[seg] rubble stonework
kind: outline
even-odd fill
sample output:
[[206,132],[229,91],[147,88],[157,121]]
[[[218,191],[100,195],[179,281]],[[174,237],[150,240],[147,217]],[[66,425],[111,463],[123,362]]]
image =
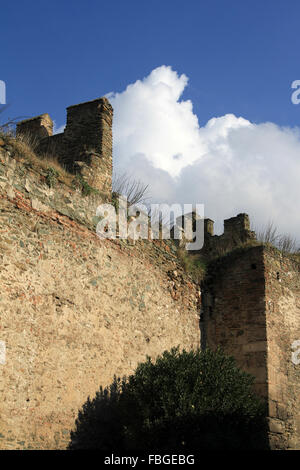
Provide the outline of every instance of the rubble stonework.
[[[178,247],[170,240],[141,240],[134,244],[127,240],[99,239],[96,234],[98,205],[111,199],[112,161],[112,108],[106,98],[99,99],[67,108],[67,124],[63,133],[54,135],[51,118],[46,114],[19,123],[16,134],[28,134],[36,139],[38,152],[54,154],[71,172],[78,173],[96,191],[83,198],[81,191],[58,178],[54,187],[48,184],[45,169],[36,167],[15,155],[13,148],[0,139],[0,340],[4,346],[6,357],[0,364],[0,449],[66,449],[78,413],[88,396],[93,397],[98,389],[111,383],[114,375],[130,374],[147,355],[153,358],[174,346],[186,349],[223,347],[225,353],[235,356],[238,366],[254,375],[256,391],[268,402],[269,443],[272,449],[300,449],[300,366],[291,361],[291,344],[300,339],[300,265],[275,249],[258,245],[247,214],[240,214],[224,221],[224,234],[214,236],[214,221],[204,218],[204,246],[199,252],[211,260],[200,287],[184,270],[176,254]],[[179,219],[177,223],[186,243],[183,220]],[[192,213],[189,217],[195,225],[196,217]]]
[[203,347],[214,349],[220,346],[227,353],[235,357],[238,366],[255,376],[255,388],[257,393],[266,399],[268,404],[269,440],[272,449],[300,449],[300,365],[293,364],[291,344],[300,338],[300,310],[299,265],[273,248],[261,246],[254,246],[237,250],[211,263],[202,285],[201,343]]
[[184,271],[169,240],[143,240],[133,245],[129,240],[100,239],[96,234],[96,226],[100,219],[96,215],[96,208],[102,201],[100,195],[94,194],[83,197],[80,191],[72,188],[59,181],[51,188],[46,184],[43,171],[13,157],[13,150],[5,149],[0,143],[0,340],[6,345],[6,362],[0,365],[0,449],[66,449],[79,411],[89,396],[94,397],[100,386],[110,385],[115,374],[121,376],[133,373],[139,362],[143,362],[147,355],[154,357],[178,345],[187,350],[200,347],[199,320],[199,289]]
[[53,124],[50,116],[46,114],[19,122],[16,131],[17,135],[24,134],[29,135],[38,141],[36,150],[40,153],[47,153],[59,158],[58,160],[68,171],[81,174],[82,176],[91,187],[105,194],[110,194],[112,189],[112,128],[113,110],[107,98],[103,97],[95,100],[67,107],[67,121],[64,133],[53,135]]
[[214,221],[208,218],[202,219],[197,213],[193,212],[184,216],[177,217],[175,226],[172,228],[171,237],[180,239],[179,246],[185,246],[188,242],[192,241],[197,229],[196,224],[198,220],[198,224],[199,230],[203,230],[204,240],[203,247],[198,251],[210,257],[224,255],[226,251],[231,250],[241,245],[252,241],[256,241],[256,236],[255,232],[250,230],[250,223],[249,216],[244,213],[239,214],[235,217],[224,220],[224,233],[221,235],[214,235]]
[[48,113],[36,117],[28,119],[22,121],[17,124],[17,130],[16,128],[17,135],[20,134],[30,135],[38,141],[40,141],[53,135],[53,122]]

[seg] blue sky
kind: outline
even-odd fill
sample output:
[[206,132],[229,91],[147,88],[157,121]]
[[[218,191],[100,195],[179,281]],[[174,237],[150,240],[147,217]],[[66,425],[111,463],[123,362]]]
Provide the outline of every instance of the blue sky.
[[149,185],[154,201],[205,204],[205,215],[215,220],[220,232],[223,219],[244,212],[248,212],[256,228],[273,221],[282,233],[290,233],[300,240],[300,225],[298,205],[300,198],[300,105],[291,104],[292,82],[300,78],[300,42],[299,27],[300,3],[294,0],[232,0],[188,1],[168,0],[125,0],[95,1],[65,0],[46,2],[16,0],[1,6],[0,15],[1,60],[0,79],[6,81],[8,108],[5,115],[12,118],[19,116],[29,117],[48,112],[58,128],[65,123],[65,107],[111,93],[110,98],[114,108],[114,167],[117,171],[126,170]]
[[300,37],[299,32],[300,3],[294,0],[234,1],[214,0],[210,1],[144,0],[77,1],[65,0],[46,2],[18,0],[1,4],[1,59],[0,78],[7,83],[7,99],[10,104],[9,116],[32,115],[49,112],[60,126],[65,120],[65,106],[97,97],[111,91],[121,91],[130,83],[142,78],[160,65],[170,65],[179,73],[185,73],[189,78],[189,84],[183,96],[191,99],[200,123],[205,123],[212,116],[230,113],[243,116],[253,122],[273,121],[280,125],[298,125],[300,121],[300,108],[290,103],[291,82],[300,77],[299,64]]

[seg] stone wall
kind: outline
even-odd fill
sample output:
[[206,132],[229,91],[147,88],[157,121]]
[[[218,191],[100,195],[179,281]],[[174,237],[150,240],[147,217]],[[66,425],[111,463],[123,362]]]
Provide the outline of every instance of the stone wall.
[[202,317],[203,339],[202,346],[216,349],[219,345],[229,354],[235,357],[240,367],[255,376],[255,389],[262,396],[267,397],[267,339],[265,309],[265,291],[264,278],[263,247],[254,247],[246,250],[237,250],[210,265],[202,289]]
[[69,171],[75,173],[80,173],[90,186],[109,195],[111,194],[112,174],[112,125],[113,111],[109,101],[105,98],[100,98],[95,100],[71,106],[67,108],[67,121],[64,133],[53,135],[53,124],[50,116],[46,114],[27,120],[18,123],[16,131],[17,135],[25,134],[36,141],[37,152],[41,154],[49,154],[57,157],[59,162]]
[[[195,212],[176,218],[176,223],[172,229],[171,236],[176,239],[179,239],[179,245],[184,246],[189,242],[195,239],[193,237],[197,231],[203,230],[203,247],[199,250],[194,250],[191,254],[202,254],[207,258],[211,258],[220,256],[243,244],[256,240],[255,232],[250,230],[250,220],[247,214],[241,213],[234,217],[224,220],[224,233],[220,235],[214,235],[214,221],[208,218],[203,219]],[[200,233],[197,237],[200,238]]]
[[40,141],[53,135],[53,122],[48,113],[46,113],[39,116],[32,118],[24,120],[17,124],[17,128],[16,130],[17,134],[24,134],[33,137],[36,141]]
[[101,201],[98,195],[83,197],[79,190],[75,190],[59,181],[53,189],[46,184],[44,170],[27,164],[25,160],[17,161],[12,153],[0,146],[0,340],[6,344],[6,363],[0,365],[0,449],[62,449],[66,447],[79,409],[89,396],[93,397],[100,386],[110,384],[114,375],[130,374],[147,355],[154,358],[165,350],[177,345],[188,350],[200,346],[199,315],[199,291],[182,269],[170,241],[142,241],[131,244],[124,240],[100,240],[96,234],[96,207]]
[[250,222],[248,214],[241,213],[234,217],[224,220],[224,233],[220,235],[214,235],[214,222],[210,219],[205,219],[204,228],[204,246],[202,252],[210,256],[219,256],[245,243],[256,240],[255,232],[250,230]]
[[269,441],[272,449],[300,449],[299,403],[300,389],[300,365],[292,364],[291,347],[293,341],[300,339],[300,329],[299,302],[300,298],[299,265],[281,254],[278,250],[261,246],[236,250],[211,264],[202,287],[202,311],[201,315],[202,345],[214,349],[221,345],[225,352],[235,357],[239,367],[255,376],[255,391],[268,400],[269,412]]
[[274,249],[264,250],[266,302],[266,321],[268,348],[268,393],[271,439],[274,449],[291,448],[300,449],[300,365],[292,362],[292,342],[300,340],[300,265]]
[[145,240],[134,243],[127,240],[100,240],[96,234],[96,207],[111,197],[112,147],[111,125],[112,109],[104,98],[69,108],[65,133],[52,136],[52,121],[47,114],[19,124],[18,133],[33,133],[38,140],[40,152],[56,151],[70,171],[77,172],[98,191],[84,198],[80,189],[74,189],[71,178],[65,180],[57,174],[55,185],[50,184],[47,166],[24,159],[0,139],[0,341],[6,346],[6,362],[0,364],[0,449],[65,449],[78,411],[89,395],[93,397],[100,385],[108,385],[115,375],[129,374],[148,355],[154,357],[173,346],[189,349],[200,346],[214,349],[220,346],[237,360],[238,365],[255,376],[255,390],[268,401],[269,439],[273,449],[300,449],[300,421],[299,390],[300,366],[291,361],[291,344],[300,339],[300,288],[299,265],[277,250],[256,245],[247,248],[240,245],[255,240],[247,214],[242,214],[224,221],[224,235],[214,236],[212,219],[204,219],[204,245],[202,253],[209,259],[219,257],[209,265],[201,290],[182,269],[176,256],[176,247],[171,240]]

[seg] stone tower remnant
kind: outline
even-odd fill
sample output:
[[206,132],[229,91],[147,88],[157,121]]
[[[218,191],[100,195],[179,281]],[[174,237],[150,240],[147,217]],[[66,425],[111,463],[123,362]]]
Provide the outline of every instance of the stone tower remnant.
[[36,144],[37,153],[50,155],[57,158],[59,162],[70,172],[80,174],[90,186],[107,195],[111,195],[112,175],[112,128],[113,110],[107,98],[103,97],[91,101],[69,106],[67,110],[67,122],[64,132],[53,135],[53,123],[49,115],[45,114],[19,122],[16,131],[17,135],[25,134],[33,138]]

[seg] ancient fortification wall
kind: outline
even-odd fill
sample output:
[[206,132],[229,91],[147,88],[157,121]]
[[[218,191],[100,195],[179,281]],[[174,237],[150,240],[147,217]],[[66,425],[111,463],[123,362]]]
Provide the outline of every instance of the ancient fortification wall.
[[299,266],[275,249],[258,246],[254,246],[250,248],[237,250],[211,264],[202,287],[202,310],[201,314],[202,346],[214,349],[220,346],[228,353],[236,358],[238,365],[244,370],[255,376],[255,387],[257,392],[268,400],[269,410],[269,435],[271,448],[277,449],[300,449],[300,441],[299,399],[300,393],[300,366],[292,362],[292,343],[300,339],[299,290]]
[[198,255],[212,259],[200,288],[183,270],[176,255],[176,247],[172,240],[137,241],[100,239],[96,234],[97,223],[96,210],[100,203],[111,199],[112,156],[112,109],[106,97],[67,108],[67,124],[64,133],[52,136],[53,124],[48,113],[18,124],[17,134],[34,137],[39,155],[56,155],[69,171],[67,175],[60,174],[43,160],[28,158],[8,140],[0,140],[0,340],[6,349],[6,359],[0,358],[0,449],[61,449],[66,447],[79,409],[89,396],[93,397],[100,386],[107,386],[115,375],[129,374],[148,355],[154,358],[165,350],[178,345],[185,349],[221,346],[227,354],[233,355],[240,367],[254,375],[256,391],[268,401],[270,447],[300,449],[300,365],[292,362],[292,343],[300,339],[300,286],[299,265],[276,250],[257,245],[246,213],[224,221],[224,235],[214,236],[212,219],[204,219],[204,247]]
[[96,207],[101,201],[98,195],[83,197],[79,189],[75,190],[58,181],[53,189],[47,185],[44,170],[29,168],[26,161],[18,161],[0,145],[0,340],[6,344],[6,363],[0,365],[0,449],[43,448],[65,448],[79,409],[89,396],[93,397],[100,386],[109,384],[115,375],[129,374],[148,355],[153,357],[176,345],[189,349],[200,345],[198,305],[198,291],[179,265],[170,243],[145,241],[131,245],[125,240],[100,240],[96,234]]
[[34,137],[38,152],[57,156],[61,164],[66,167],[68,171],[81,174],[85,179],[89,185],[107,195],[111,195],[112,173],[112,125],[113,111],[109,101],[105,98],[100,98],[95,100],[71,106],[67,108],[67,121],[64,133],[53,135],[53,122],[48,114],[44,114],[18,123],[16,131],[18,136],[22,134]]
[[177,243],[180,247],[184,247],[190,242],[195,240],[195,235],[197,232],[198,244],[202,239],[203,243],[202,248],[196,252],[196,249],[193,254],[201,253],[207,259],[223,256],[226,252],[231,251],[241,245],[256,241],[256,236],[255,232],[250,230],[250,222],[249,217],[246,213],[241,213],[234,217],[224,220],[224,233],[220,235],[214,235],[214,221],[208,218],[203,219],[194,211],[181,217],[180,215],[176,220],[176,224],[172,228],[171,235],[174,239],[178,239]]
[[259,246],[233,252],[210,265],[207,275],[202,287],[202,325],[203,333],[202,346],[214,349],[219,346],[235,357],[239,366],[256,377],[256,390],[263,396],[267,396],[267,377],[266,364],[267,340],[265,310],[265,289],[264,280],[263,247]]
[[[300,339],[300,266],[274,249],[264,250],[265,280],[266,297],[265,301],[267,338],[268,346],[268,390],[270,425],[272,443],[275,448],[283,448],[287,447],[300,449],[300,364],[292,360],[292,344]],[[298,344],[297,350],[300,349]]]

